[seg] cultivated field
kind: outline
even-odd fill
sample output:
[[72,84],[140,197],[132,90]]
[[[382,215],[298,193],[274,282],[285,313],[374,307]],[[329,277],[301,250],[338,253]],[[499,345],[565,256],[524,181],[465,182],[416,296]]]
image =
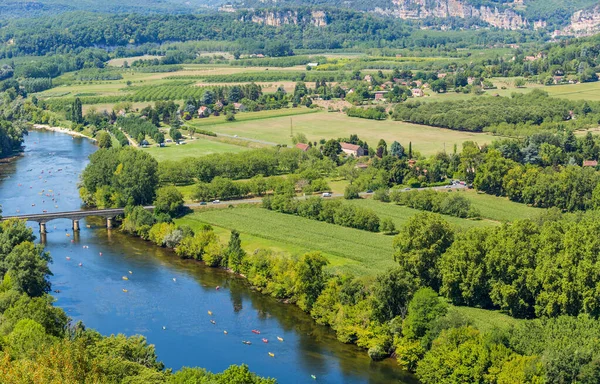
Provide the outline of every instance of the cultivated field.
[[[393,203],[386,203],[370,199],[359,199],[357,200],[350,200],[349,203],[373,210],[380,218],[391,218],[398,229],[407,222],[409,218],[422,211],[404,206],[397,205]],[[443,218],[451,224],[461,228],[483,227],[494,226],[499,222],[485,219],[483,220],[473,220],[463,219],[447,215],[442,215]]]
[[358,275],[372,275],[388,269],[394,266],[392,245],[393,237],[375,233],[353,229],[276,212],[256,207],[238,207],[228,209],[200,210],[177,221],[180,224],[187,224],[193,228],[205,223],[228,230],[221,233],[226,241],[229,235],[229,230],[235,229],[241,232],[242,243],[245,249],[250,252],[259,247],[266,247],[285,252],[300,255],[309,251],[321,251],[329,260],[333,269]]
[[259,120],[242,121],[243,114],[238,114],[236,118],[240,117],[239,121],[222,124],[215,124],[210,118],[200,123],[204,128],[215,132],[278,143],[291,145],[290,130],[290,124],[294,133],[304,133],[310,141],[318,141],[324,139],[349,137],[353,133],[373,146],[382,138],[390,144],[395,140],[407,147],[410,141],[414,150],[426,155],[432,155],[445,149],[451,151],[455,143],[460,149],[463,142],[469,140],[476,141],[480,146],[494,140],[493,136],[485,134],[456,131],[387,120],[379,121],[348,117],[341,113],[318,112],[299,116],[274,118]]

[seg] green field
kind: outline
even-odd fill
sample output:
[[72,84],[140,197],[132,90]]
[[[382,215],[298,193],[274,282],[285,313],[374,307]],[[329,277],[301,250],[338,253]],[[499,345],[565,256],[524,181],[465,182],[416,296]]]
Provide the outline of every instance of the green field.
[[481,309],[477,308],[460,306],[450,306],[450,311],[455,311],[469,320],[471,324],[483,333],[489,332],[495,329],[508,330],[514,325],[525,320],[522,320],[511,317],[498,311]]
[[[392,245],[393,237],[375,233],[348,228],[276,212],[256,207],[239,207],[227,209],[200,210],[177,221],[178,224],[187,224],[193,228],[198,226],[202,223],[208,223],[216,227],[229,230],[235,229],[241,232],[241,237],[244,248],[251,252],[258,247],[269,248],[299,255],[309,251],[320,251],[329,259],[333,270],[353,273],[357,275],[371,275],[379,273],[394,266]],[[228,230],[223,234],[227,239]]]
[[213,140],[201,138],[198,139],[187,141],[185,145],[178,145],[171,143],[165,147],[158,147],[154,146],[142,149],[140,149],[150,154],[159,161],[168,160],[180,160],[184,158],[203,156],[215,153],[237,153],[249,149],[249,148]]
[[290,130],[290,124],[294,133],[304,133],[310,141],[318,141],[324,139],[348,137],[352,134],[356,134],[371,145],[375,145],[382,138],[390,143],[396,140],[408,148],[408,143],[412,142],[413,150],[418,151],[425,155],[432,155],[445,149],[449,152],[455,143],[460,147],[464,141],[472,140],[481,145],[488,143],[494,140],[493,136],[485,134],[456,131],[393,121],[378,121],[356,118],[352,118],[340,113],[319,112],[295,116],[275,117],[266,119],[241,121],[243,114],[238,114],[240,121],[213,124],[211,118],[201,122],[202,128],[221,133],[270,142],[291,145]]
[[477,192],[473,190],[464,191],[464,195],[471,201],[473,207],[477,208],[480,212],[481,216],[488,219],[506,222],[521,219],[531,219],[537,216],[546,210],[543,209],[531,207],[524,204],[513,202],[507,198],[494,196]]
[[[392,203],[386,203],[370,199],[358,199],[356,200],[350,200],[349,203],[373,210],[380,218],[391,218],[398,229],[407,222],[409,218],[422,211],[404,206],[397,205]],[[468,220],[446,215],[442,215],[443,218],[450,223],[458,227],[467,229],[474,227],[485,227],[497,225],[497,221],[485,220]]]
[[[330,261],[333,269],[360,275],[375,275],[393,266],[392,236],[348,228],[291,215],[270,211],[257,207],[237,207],[225,209],[201,209],[177,221],[179,223],[197,227],[202,223],[208,223],[218,228],[225,241],[229,235],[229,230],[236,229],[241,232],[245,249],[250,252],[260,247],[272,249],[298,255],[310,251],[321,251]],[[381,217],[391,217],[398,229],[412,216],[421,211],[367,199],[354,200],[350,203],[374,210]],[[489,220],[468,220],[444,216],[452,224],[461,228],[466,228],[497,225],[497,223]]]

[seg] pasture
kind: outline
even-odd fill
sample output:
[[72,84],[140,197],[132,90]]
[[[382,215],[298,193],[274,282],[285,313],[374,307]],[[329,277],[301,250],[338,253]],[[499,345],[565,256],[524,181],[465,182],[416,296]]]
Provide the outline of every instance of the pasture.
[[489,143],[494,140],[494,136],[486,134],[456,131],[388,120],[384,121],[378,121],[349,117],[341,113],[318,112],[290,117],[283,117],[264,119],[249,119],[243,122],[244,115],[252,115],[244,113],[236,115],[238,121],[222,123],[218,121],[209,119],[200,123],[203,128],[216,132],[275,143],[292,145],[290,132],[305,134],[310,142],[322,139],[339,138],[348,137],[352,134],[356,134],[372,146],[376,145],[379,140],[383,139],[390,144],[395,140],[407,147],[410,141],[414,150],[424,155],[431,155],[444,150],[451,151],[455,143],[460,149],[463,142],[471,140],[481,145]]
[[215,153],[237,153],[249,149],[245,147],[204,138],[198,138],[198,139],[187,141],[185,145],[178,145],[171,143],[164,147],[159,147],[153,146],[146,148],[139,148],[142,150],[150,154],[159,161],[168,160],[180,160],[189,157],[196,157],[203,156]]

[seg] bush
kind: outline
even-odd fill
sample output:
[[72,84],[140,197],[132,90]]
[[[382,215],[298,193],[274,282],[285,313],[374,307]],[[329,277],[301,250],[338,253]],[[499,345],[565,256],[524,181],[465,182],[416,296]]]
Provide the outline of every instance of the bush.
[[358,186],[357,185],[349,184],[345,189],[344,194],[344,198],[349,200],[352,199],[358,199],[360,198],[359,194],[360,190]]

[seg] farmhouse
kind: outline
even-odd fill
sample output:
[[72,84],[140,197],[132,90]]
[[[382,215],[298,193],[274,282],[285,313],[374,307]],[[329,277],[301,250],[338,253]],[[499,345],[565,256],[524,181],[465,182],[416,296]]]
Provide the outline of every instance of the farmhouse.
[[411,90],[413,96],[416,97],[423,97],[424,95],[424,93],[422,89],[416,88]]
[[209,114],[208,109],[206,106],[201,106],[198,110],[198,116],[201,118],[205,117]]
[[598,165],[598,161],[592,160],[586,160],[584,161],[583,162],[583,167],[597,167]]
[[342,142],[344,143],[340,143],[341,145],[342,151],[346,154],[351,156],[358,157],[364,156],[364,152],[363,148],[357,145],[352,144]]
[[385,94],[388,92],[386,91],[376,91],[375,94],[375,101],[380,100],[384,101],[385,99]]
[[300,149],[304,152],[309,151],[307,150],[311,147],[307,144],[303,143],[298,143],[294,146],[299,149]]

